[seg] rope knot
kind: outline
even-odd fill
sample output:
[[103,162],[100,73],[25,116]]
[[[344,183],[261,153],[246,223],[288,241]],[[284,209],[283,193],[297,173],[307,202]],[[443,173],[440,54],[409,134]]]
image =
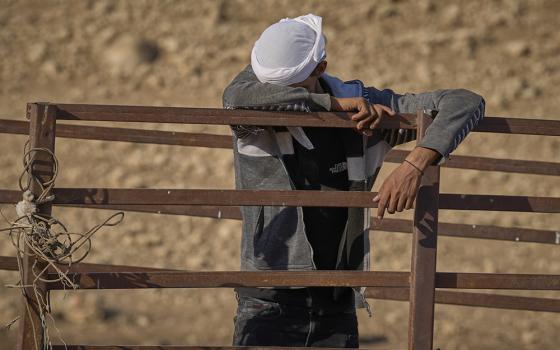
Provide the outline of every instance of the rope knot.
[[33,200],[34,200],[34,196],[32,192],[28,190],[25,190],[22,196],[22,200],[16,204],[16,212],[19,218],[24,217],[32,218],[30,217],[37,212],[37,207]]

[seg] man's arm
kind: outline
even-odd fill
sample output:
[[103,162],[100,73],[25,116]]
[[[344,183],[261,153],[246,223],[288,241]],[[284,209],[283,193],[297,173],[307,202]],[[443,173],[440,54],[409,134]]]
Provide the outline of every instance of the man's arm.
[[[418,146],[435,150],[444,158],[448,158],[449,154],[463,141],[466,136],[478,123],[484,117],[485,101],[480,95],[464,89],[437,90],[432,92],[417,94],[397,94],[390,90],[378,90],[374,88],[368,88],[370,99],[373,103],[379,103],[388,106],[398,113],[416,113],[417,109],[436,111],[437,114],[422,141]],[[405,137],[394,137],[400,130],[396,130],[389,135],[388,130],[386,140],[393,146],[416,139],[416,131],[404,131],[409,134]]]
[[[437,110],[437,115],[426,132],[425,136],[416,148],[407,156],[405,161],[385,179],[375,200],[378,204],[377,216],[382,219],[385,209],[390,213],[411,208],[415,199],[422,174],[425,169],[439,159],[446,159],[453,150],[457,147],[484,116],[485,102],[481,96],[464,89],[442,90],[420,94],[411,94],[399,95],[390,90],[380,91],[370,87],[370,95],[373,101],[391,106],[395,111],[402,113],[413,113],[420,109]],[[399,130],[390,131],[386,130],[385,134],[390,136],[386,138],[391,146],[416,139],[416,132],[407,131],[408,135],[401,137],[394,137]]]
[[281,86],[268,83],[261,83],[258,79],[249,65],[233,79],[233,80],[225,89],[223,95],[223,106],[226,108],[264,109],[268,110],[289,111],[302,111],[309,112],[314,109],[321,109],[329,111],[331,108],[331,102],[330,95],[311,93],[302,87],[297,87]]
[[[367,135],[371,135],[371,131],[368,126],[380,121],[380,116],[395,114],[388,108],[382,105],[373,105],[363,98],[338,98],[325,94],[311,93],[303,87],[282,86],[260,82],[249,65],[240,73],[234,79],[225,89],[223,95],[223,107],[230,109],[256,109],[282,111],[301,111],[308,112],[320,110],[331,111],[340,111],[357,112],[350,118],[357,122],[357,128]],[[237,137],[242,138],[257,132],[260,128],[256,126],[231,126]]]

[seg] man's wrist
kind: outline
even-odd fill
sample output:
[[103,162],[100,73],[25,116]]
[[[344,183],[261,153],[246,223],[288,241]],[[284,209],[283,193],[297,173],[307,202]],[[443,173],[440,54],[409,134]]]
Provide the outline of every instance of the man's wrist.
[[438,159],[442,156],[437,151],[427,148],[421,147],[417,147],[413,150],[412,150],[406,158],[406,162],[411,163],[411,165],[415,167],[422,172],[430,165],[434,163]]

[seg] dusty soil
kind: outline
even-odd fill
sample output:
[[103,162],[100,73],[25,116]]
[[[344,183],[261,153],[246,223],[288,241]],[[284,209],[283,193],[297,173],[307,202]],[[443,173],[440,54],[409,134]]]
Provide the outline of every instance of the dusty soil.
[[[379,88],[390,87],[399,91],[421,91],[445,87],[465,87],[486,96],[489,115],[559,119],[560,33],[557,29],[560,1],[450,1],[305,1],[20,1],[0,0],[0,117],[22,120],[27,101],[220,107],[222,89],[248,61],[251,45],[265,26],[284,17],[314,12],[324,17],[330,72],[346,79],[358,78]],[[53,293],[53,311],[62,338],[68,343],[117,344],[230,344],[235,298],[230,290],[152,290],[148,291],[104,291]],[[230,151],[59,139],[56,148],[62,166],[58,186],[185,188],[233,188],[232,161]],[[239,223],[233,221],[130,213],[119,227],[98,232],[89,262],[110,263],[201,270],[237,270]],[[435,347],[445,349],[559,349],[558,314],[437,306]],[[531,273],[560,273],[560,252],[558,246],[441,238],[438,259],[439,271]],[[446,192],[560,196],[558,178],[447,169],[443,171],[442,190]],[[558,138],[472,134],[456,153],[519,159],[560,161]],[[383,349],[398,349],[406,347],[407,303],[373,301],[374,318],[360,313],[362,346]],[[441,212],[442,220],[453,222],[560,229],[560,215],[483,212]],[[375,232],[372,237],[373,265],[377,270],[407,270],[410,266],[409,235]],[[17,188],[24,137],[0,135],[0,188]],[[18,279],[14,272],[0,272],[0,323],[6,323],[18,315],[18,292],[3,286]],[[73,230],[85,230],[111,213],[107,211],[56,209],[55,213]],[[139,125],[146,128],[229,133],[227,127]],[[0,349],[14,348],[15,330],[0,331]],[[6,236],[0,237],[0,255],[13,255],[13,249]],[[12,205],[1,208],[9,217],[15,216]],[[528,294],[560,297],[558,293],[534,293]]]

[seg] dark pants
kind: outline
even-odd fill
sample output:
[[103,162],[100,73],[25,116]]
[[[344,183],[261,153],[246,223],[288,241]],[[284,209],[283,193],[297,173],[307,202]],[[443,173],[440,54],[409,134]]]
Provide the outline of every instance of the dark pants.
[[341,348],[348,347],[359,348],[358,329],[355,307],[342,310],[317,309],[306,307],[287,305],[249,297],[239,297],[238,308],[234,323],[235,327],[233,339],[233,346],[286,346],[309,347],[336,347]]

